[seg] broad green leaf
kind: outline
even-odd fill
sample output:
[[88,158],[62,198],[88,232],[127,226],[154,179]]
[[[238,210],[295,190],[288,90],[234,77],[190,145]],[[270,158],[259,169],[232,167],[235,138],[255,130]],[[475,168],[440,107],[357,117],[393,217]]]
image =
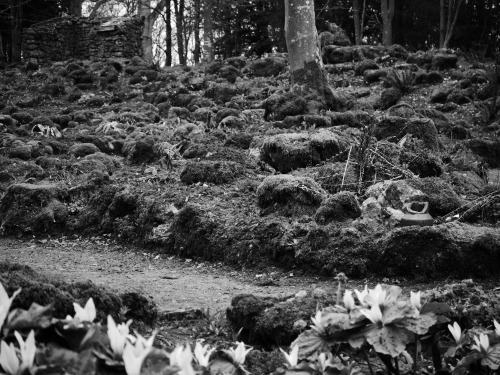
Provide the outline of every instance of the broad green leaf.
[[300,334],[297,338],[291,345],[292,347],[299,344],[299,358],[306,358],[312,355],[317,352],[326,352],[331,349],[329,344],[326,338],[319,335],[317,331],[311,329]]
[[419,335],[423,335],[427,333],[430,327],[431,327],[437,322],[436,316],[432,313],[428,313],[420,316],[416,318],[411,318],[406,320],[404,326],[407,329],[412,332]]
[[451,311],[451,308],[447,304],[438,302],[426,302],[422,307],[420,311],[420,314],[425,314],[431,312],[437,314],[443,314]]
[[481,364],[490,368],[494,370],[498,369],[500,365],[500,344],[492,347],[491,346],[489,350],[488,351],[487,357],[481,360]]
[[226,360],[222,359],[215,359],[210,365],[210,371],[212,374],[225,375],[233,375],[237,370],[237,368],[230,362]]
[[406,318],[414,315],[414,309],[410,305],[406,304],[401,305],[396,303],[384,307],[382,311],[383,321],[386,326],[393,323],[397,323],[402,321]]
[[11,311],[8,317],[6,327],[10,330],[15,330],[39,328],[46,328],[50,326],[53,312],[53,303],[46,306],[42,306],[33,302],[28,310],[17,308]]
[[409,341],[409,335],[405,329],[392,326],[384,326],[380,327],[373,325],[366,333],[366,338],[369,344],[371,344],[376,352],[389,355],[395,357],[402,353],[405,349],[406,345]]

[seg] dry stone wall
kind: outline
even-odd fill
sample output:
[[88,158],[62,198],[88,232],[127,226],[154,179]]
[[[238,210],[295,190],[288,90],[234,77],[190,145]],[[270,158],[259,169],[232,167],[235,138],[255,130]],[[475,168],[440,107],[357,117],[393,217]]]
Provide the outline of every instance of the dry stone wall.
[[112,57],[129,58],[142,55],[141,38],[143,23],[142,19],[138,17],[97,18],[93,19],[65,16],[36,24],[23,32],[23,58],[27,61],[33,61],[39,63],[45,63],[53,61],[64,61],[72,58],[81,59],[103,60]]

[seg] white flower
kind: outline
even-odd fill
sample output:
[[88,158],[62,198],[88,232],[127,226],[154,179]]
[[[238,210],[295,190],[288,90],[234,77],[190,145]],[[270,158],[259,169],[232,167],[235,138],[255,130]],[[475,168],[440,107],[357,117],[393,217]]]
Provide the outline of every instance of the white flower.
[[333,354],[329,352],[327,356],[323,351],[318,357],[317,360],[320,371],[323,373],[325,372],[326,368],[334,365],[333,358]]
[[127,341],[124,348],[122,357],[127,375],[140,375],[141,369],[143,362],[148,355],[152,350],[152,346],[144,346],[143,342],[137,339],[135,345]]
[[0,348],[0,364],[5,372],[9,375],[18,375],[20,367],[20,362],[16,352],[16,349],[12,343],[9,346],[5,341],[1,341]]
[[494,319],[495,332],[497,336],[500,336],[500,324],[495,320]]
[[2,284],[0,282],[0,329],[1,329],[6,318],[13,300],[21,291],[21,289],[19,289],[13,293],[11,297],[9,298],[7,293]]
[[290,352],[290,354],[286,353],[283,349],[280,348],[280,350],[284,355],[288,364],[288,367],[293,367],[297,366],[298,362],[298,357],[299,345],[296,344],[292,349]]
[[129,334],[129,327],[133,320],[130,320],[126,323],[116,324],[111,315],[108,315],[107,320],[107,332],[110,342],[110,346],[115,356],[119,358],[122,357],[124,348],[127,338]]
[[171,366],[176,366],[181,370],[177,373],[180,375],[195,375],[195,372],[192,366],[193,355],[191,349],[189,345],[185,346],[187,347],[182,346],[178,346],[170,353],[169,357]]
[[412,306],[418,310],[420,310],[422,306],[421,301],[421,292],[419,291],[416,293],[415,294],[412,290],[410,293],[410,301]]
[[90,322],[90,323],[94,321],[96,317],[96,311],[93,299],[91,298],[90,297],[83,309],[79,304],[75,303],[73,303],[73,305],[75,310],[75,314],[74,318],[77,319],[82,322]]
[[34,335],[34,331],[31,330],[25,342],[21,335],[17,331],[13,332],[19,344],[21,357],[22,362],[20,368],[20,373],[22,373],[26,370],[32,368],[34,363],[36,348]]
[[362,309],[360,310],[361,314],[362,314],[373,323],[376,324],[383,324],[384,322],[382,312],[379,305],[378,304],[374,304],[370,309]]
[[476,350],[481,353],[486,354],[488,353],[489,345],[489,339],[487,335],[485,334],[480,334],[480,336],[474,336],[474,339],[475,343],[471,347],[472,350]]
[[458,323],[456,322],[454,322],[453,326],[449,325],[448,326],[449,331],[450,331],[454,338],[458,346],[460,344],[462,336],[462,332],[460,327]]
[[381,306],[384,305],[385,300],[387,295],[387,291],[379,284],[373,289],[369,289],[368,291],[368,295],[366,298],[366,302],[371,306],[377,305]]
[[343,300],[345,308],[349,311],[351,311],[355,309],[355,302],[353,297],[352,296],[352,291],[348,290],[346,290],[344,294]]
[[320,334],[325,334],[326,332],[326,327],[322,324],[321,319],[322,315],[322,311],[321,310],[317,310],[315,317],[311,317],[311,319],[314,325],[314,326],[310,327]]
[[361,303],[361,305],[365,306],[368,304],[364,301],[366,296],[368,296],[368,289],[366,284],[365,287],[363,291],[361,291],[361,292],[356,289],[354,290],[359,302]]
[[245,361],[246,357],[246,355],[254,348],[245,349],[245,344],[242,342],[237,342],[237,346],[236,349],[232,348],[228,350],[223,350],[225,353],[229,355],[236,364],[243,365]]
[[215,348],[209,349],[208,345],[204,346],[198,341],[195,346],[194,353],[196,361],[197,359],[198,364],[204,367],[208,367],[209,363],[210,356],[215,350]]

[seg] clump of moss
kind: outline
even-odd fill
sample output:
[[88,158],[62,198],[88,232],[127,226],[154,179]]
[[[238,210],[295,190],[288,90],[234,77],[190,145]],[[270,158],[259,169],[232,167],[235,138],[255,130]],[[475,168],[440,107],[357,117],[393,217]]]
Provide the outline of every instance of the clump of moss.
[[199,182],[204,182],[218,184],[228,183],[243,175],[244,170],[241,164],[233,162],[220,160],[214,161],[189,161],[186,165],[180,176],[181,181],[186,184],[193,184]]

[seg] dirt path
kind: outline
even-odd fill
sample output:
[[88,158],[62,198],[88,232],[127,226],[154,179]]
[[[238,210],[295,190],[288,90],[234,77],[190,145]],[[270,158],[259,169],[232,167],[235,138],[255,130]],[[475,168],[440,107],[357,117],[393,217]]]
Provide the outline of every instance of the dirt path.
[[227,270],[221,266],[207,263],[199,263],[174,257],[147,252],[138,248],[128,248],[100,239],[89,240],[83,239],[34,240],[29,241],[12,239],[0,239],[0,261],[10,261],[27,265],[45,274],[61,277],[68,282],[90,280],[97,284],[122,292],[127,291],[136,291],[153,298],[158,305],[159,311],[176,311],[197,308],[209,308],[213,312],[228,307],[233,296],[244,293],[279,296],[294,294],[301,290],[314,286],[314,279],[290,277],[289,273],[276,275],[273,279],[277,285],[263,286],[262,278],[256,277],[257,272],[239,272]]

